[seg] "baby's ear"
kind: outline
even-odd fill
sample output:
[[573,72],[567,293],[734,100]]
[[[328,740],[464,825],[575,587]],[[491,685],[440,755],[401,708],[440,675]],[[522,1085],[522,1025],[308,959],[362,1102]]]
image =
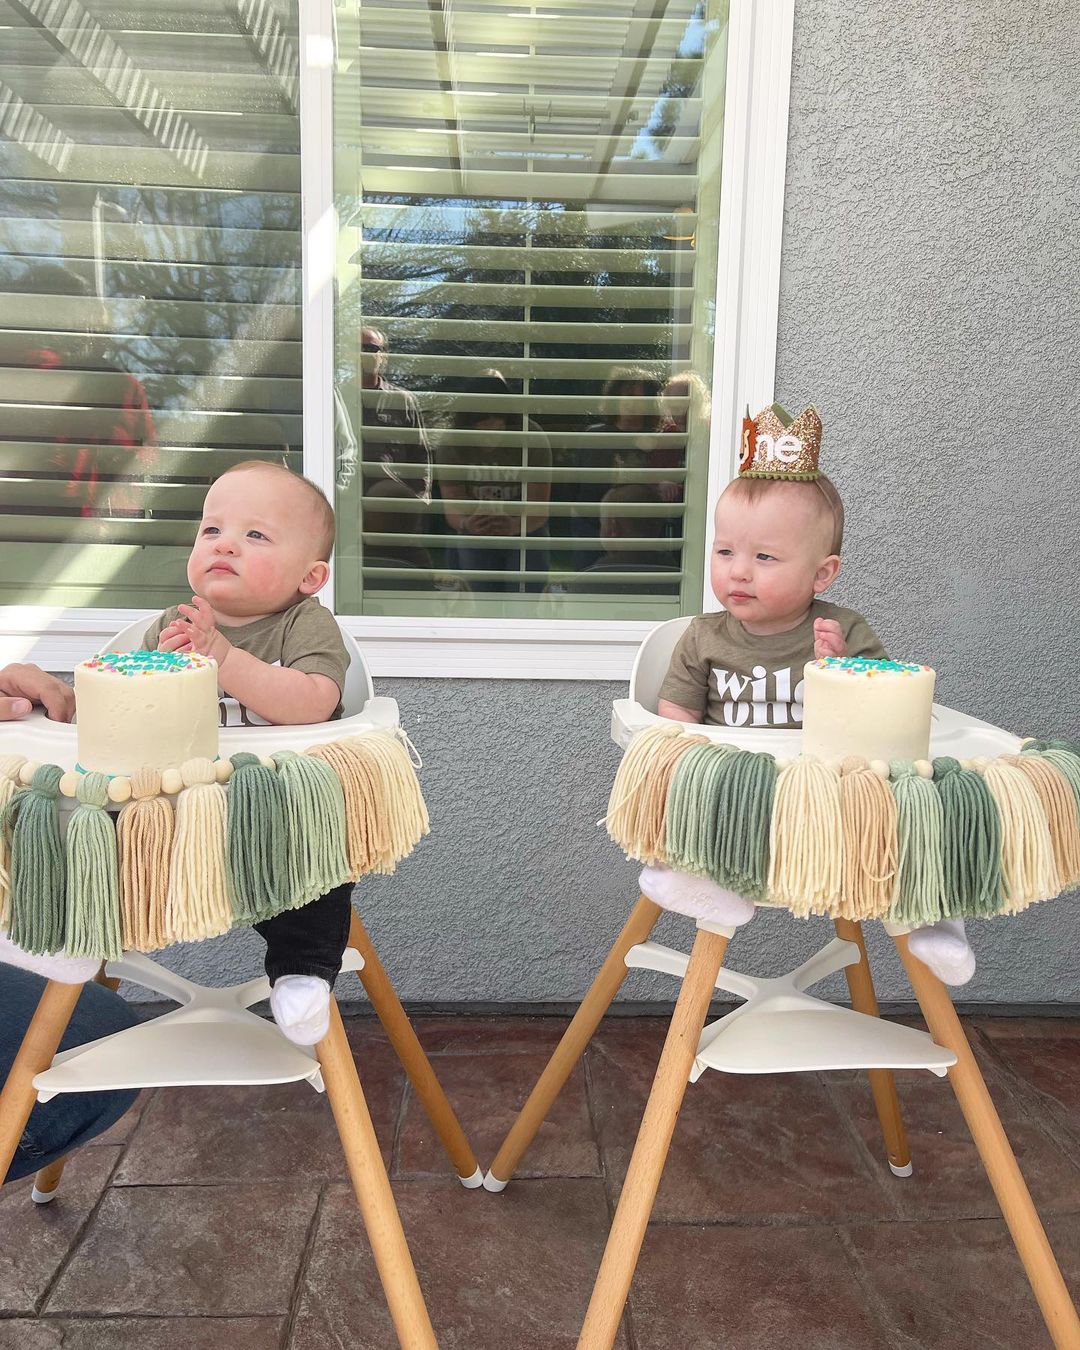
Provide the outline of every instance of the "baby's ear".
[[324,561],[317,561],[312,563],[302,579],[298,588],[301,594],[308,596],[317,594],[326,584],[329,578],[330,572],[329,564]]
[[819,595],[825,592],[835,580],[841,567],[841,560],[839,555],[831,554],[823,560],[816,570],[813,589],[815,594]]

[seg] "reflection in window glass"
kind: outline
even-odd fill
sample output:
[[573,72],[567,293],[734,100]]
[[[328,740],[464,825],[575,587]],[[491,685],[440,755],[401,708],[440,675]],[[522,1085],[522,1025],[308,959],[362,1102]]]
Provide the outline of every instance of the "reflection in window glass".
[[230,464],[257,455],[301,466],[300,283],[297,0],[250,0],[199,6],[174,0],[0,0],[0,515],[0,601],[154,608],[185,598],[185,565],[208,481]]
[[346,0],[338,5],[335,92],[335,186],[340,224],[336,357],[339,528],[337,606],[343,613],[662,618],[698,608],[702,575],[727,17],[725,0],[554,0],[537,6],[508,0],[400,1],[392,6]]

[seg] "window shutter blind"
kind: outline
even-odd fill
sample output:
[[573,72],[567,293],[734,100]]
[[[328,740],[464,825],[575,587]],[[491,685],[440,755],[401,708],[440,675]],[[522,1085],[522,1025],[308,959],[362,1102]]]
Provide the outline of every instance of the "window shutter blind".
[[699,606],[702,570],[727,8],[717,0],[464,0],[402,0],[398,3],[344,0],[337,6],[338,56],[335,89],[335,170],[339,222],[337,341],[339,476],[338,607],[342,612],[664,618]]
[[185,564],[207,483],[230,464],[250,457],[279,458],[301,469],[300,247],[297,0],[240,0],[200,6],[169,0],[0,0],[0,601],[147,608],[174,602],[186,593]]

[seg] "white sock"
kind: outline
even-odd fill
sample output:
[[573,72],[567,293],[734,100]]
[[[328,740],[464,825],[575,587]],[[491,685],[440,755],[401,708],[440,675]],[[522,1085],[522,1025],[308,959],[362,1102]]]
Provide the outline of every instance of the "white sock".
[[0,930],[0,963],[12,965],[58,982],[70,984],[83,984],[94,978],[101,964],[100,959],[85,957],[69,957],[60,952],[50,955],[33,955],[16,946],[5,931]]
[[289,975],[278,978],[271,990],[270,1004],[273,1017],[279,1028],[288,1039],[299,1045],[314,1045],[328,1034],[329,1024],[330,986],[327,981],[318,977],[299,975]]
[[972,977],[976,968],[975,956],[966,936],[963,919],[944,919],[932,925],[912,930],[909,936],[909,949],[921,961],[945,984],[957,986],[967,983]]
[[748,921],[754,915],[754,905],[752,901],[720,886],[708,879],[676,871],[661,864],[645,867],[639,878],[640,890],[651,900],[663,908],[697,919],[701,919],[725,926],[736,927]]

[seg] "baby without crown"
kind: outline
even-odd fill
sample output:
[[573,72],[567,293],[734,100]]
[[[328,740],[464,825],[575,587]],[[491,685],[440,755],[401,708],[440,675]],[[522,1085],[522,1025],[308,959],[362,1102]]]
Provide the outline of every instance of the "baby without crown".
[[[232,467],[209,487],[187,571],[193,601],[165,611],[146,633],[143,646],[165,651],[197,652],[216,659],[226,724],[305,724],[339,718],[349,657],[335,619],[315,598],[328,579],[334,540],[334,511],[321,491],[308,480],[273,462],[248,461]],[[271,1010],[280,1028],[295,1042],[313,1045],[328,1031],[330,991],[340,969],[351,920],[351,884],[345,884],[304,906],[254,925],[267,942],[266,972],[271,982]]]

